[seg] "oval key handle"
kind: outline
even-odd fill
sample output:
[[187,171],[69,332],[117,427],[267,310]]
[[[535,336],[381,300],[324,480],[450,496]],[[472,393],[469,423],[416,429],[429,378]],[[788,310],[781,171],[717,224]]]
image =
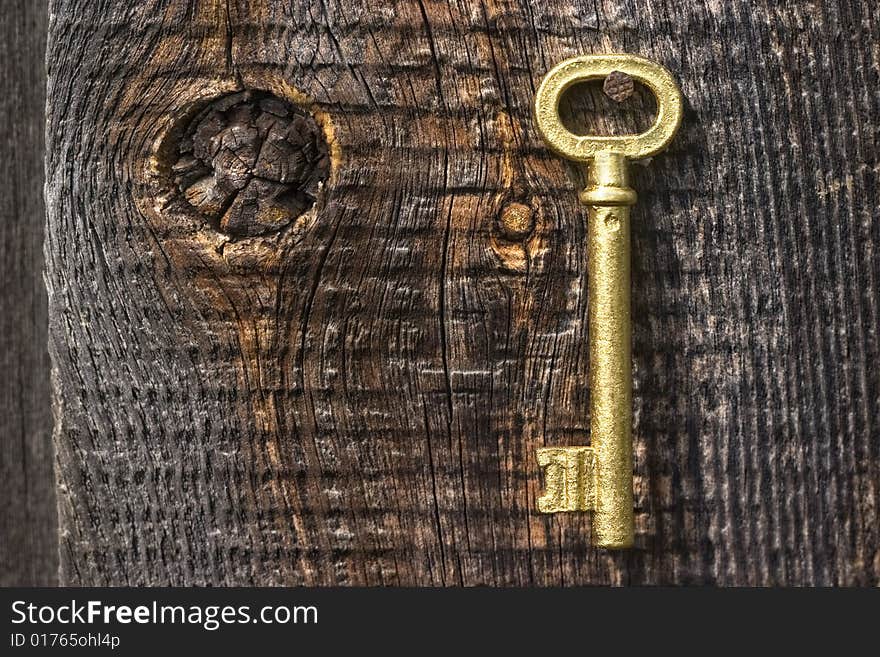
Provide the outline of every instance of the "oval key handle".
[[[681,123],[683,108],[681,93],[671,73],[661,65],[641,57],[629,54],[602,54],[581,56],[564,61],[553,68],[542,81],[535,98],[535,111],[538,128],[547,145],[557,154],[567,159],[584,162],[592,160],[598,152],[607,151],[619,153],[629,159],[638,159],[652,156],[663,150],[673,138]],[[559,116],[559,103],[566,90],[578,83],[604,78],[616,71],[626,74],[648,87],[657,99],[657,114],[655,122],[646,132],[635,135],[603,136],[593,135],[576,135],[564,127]]]

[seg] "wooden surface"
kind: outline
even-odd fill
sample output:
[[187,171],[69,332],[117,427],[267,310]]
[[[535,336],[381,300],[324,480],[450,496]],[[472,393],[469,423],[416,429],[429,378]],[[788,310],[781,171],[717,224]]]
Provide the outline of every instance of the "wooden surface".
[[[69,584],[567,585],[594,584],[880,584],[880,416],[878,127],[880,123],[878,18],[871,2],[459,2],[141,1],[52,0],[48,58],[48,278],[59,472],[62,580]],[[530,109],[535,87],[550,66],[569,55],[619,50],[641,54],[667,65],[681,82],[688,106],[683,128],[670,150],[633,174],[640,201],[633,212],[636,549],[619,554],[593,550],[587,515],[539,516],[533,511],[541,486],[534,448],[588,442],[584,212],[575,196],[583,174],[549,155],[537,137]],[[331,142],[332,172],[312,213],[270,235],[230,239],[186,204],[169,173],[176,135],[203,102],[244,87],[295,100],[305,93]],[[610,107],[592,89],[573,98],[566,120],[588,126],[632,128],[649,105],[639,93],[606,122],[596,116]]]
[[42,248],[45,213],[43,199],[43,160],[45,83],[46,5],[30,0],[5,1],[0,12],[0,122],[0,145],[5,156],[0,160],[0,278],[0,373],[0,572],[0,586],[53,584],[57,581],[58,549],[51,427],[46,293],[42,277],[43,262]]

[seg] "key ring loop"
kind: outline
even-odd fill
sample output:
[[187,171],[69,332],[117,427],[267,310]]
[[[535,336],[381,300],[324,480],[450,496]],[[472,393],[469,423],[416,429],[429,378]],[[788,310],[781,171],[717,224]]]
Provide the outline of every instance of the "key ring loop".
[[[683,101],[681,93],[671,73],[661,65],[641,57],[629,54],[584,55],[564,61],[552,68],[542,81],[535,98],[535,111],[539,130],[550,149],[564,158],[584,162],[589,161],[600,151],[611,151],[619,153],[630,159],[646,158],[657,154],[667,146],[679,128],[683,112]],[[652,90],[657,102],[657,115],[654,124],[645,132],[635,135],[604,136],[592,135],[576,135],[565,128],[559,116],[559,103],[564,92],[575,84],[606,77],[614,71],[623,72]]]

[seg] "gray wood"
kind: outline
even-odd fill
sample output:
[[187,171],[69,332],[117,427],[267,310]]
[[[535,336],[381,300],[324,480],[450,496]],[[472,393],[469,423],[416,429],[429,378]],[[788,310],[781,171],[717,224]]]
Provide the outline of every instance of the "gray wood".
[[[228,2],[52,0],[49,43],[48,164],[50,347],[55,370],[62,581],[68,584],[564,585],[595,584],[880,584],[878,296],[878,21],[873,3],[844,0],[817,3],[632,1],[622,2]],[[535,86],[550,66],[569,55],[618,50],[642,54],[667,65],[681,81],[688,105],[683,129],[670,151],[634,173],[641,201],[634,211],[634,339],[637,547],[621,554],[591,549],[587,515],[541,517],[532,510],[541,485],[533,450],[540,445],[582,444],[588,440],[584,210],[576,202],[580,173],[548,154],[536,135],[530,109]],[[243,87],[289,96],[293,87],[314,99],[319,120],[333,125],[333,174],[319,194],[314,214],[269,235],[231,239],[187,205],[168,170],[180,153],[172,135],[204,99]],[[577,95],[566,112],[574,123],[631,129],[644,111],[644,94],[637,94],[609,121],[597,120],[604,106],[593,92]],[[499,216],[529,217],[531,231],[498,226]]]
[[46,293],[42,278],[43,261],[42,247],[45,212],[43,200],[43,159],[45,80],[46,4],[29,0],[5,1],[0,12],[0,122],[0,144],[4,155],[0,160],[0,180],[4,181],[0,199],[0,307],[0,435],[0,586],[25,585],[50,585],[57,582],[58,548],[51,426]]

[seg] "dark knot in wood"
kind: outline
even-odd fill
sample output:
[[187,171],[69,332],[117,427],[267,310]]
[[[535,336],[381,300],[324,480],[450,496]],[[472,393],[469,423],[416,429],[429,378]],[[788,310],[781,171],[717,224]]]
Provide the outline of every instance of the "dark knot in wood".
[[213,102],[198,114],[185,130],[179,146],[179,156],[172,168],[175,181],[187,200],[220,230],[234,236],[255,236],[279,230],[313,206],[322,183],[328,176],[330,165],[328,147],[320,126],[305,110],[265,92],[244,91],[223,97]]

